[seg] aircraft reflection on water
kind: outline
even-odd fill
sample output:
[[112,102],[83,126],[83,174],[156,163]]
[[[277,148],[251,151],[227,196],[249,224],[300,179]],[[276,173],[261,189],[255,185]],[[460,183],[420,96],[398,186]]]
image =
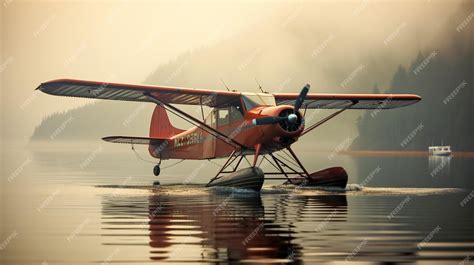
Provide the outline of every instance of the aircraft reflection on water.
[[[141,255],[134,258],[165,262],[205,262],[209,263],[234,262],[276,264],[288,263],[365,261],[374,264],[392,264],[422,261],[441,261],[445,264],[457,264],[473,251],[471,226],[472,212],[467,208],[455,207],[466,195],[464,191],[448,189],[400,189],[374,188],[366,190],[339,192],[320,191],[309,188],[296,193],[277,186],[265,187],[261,193],[246,193],[217,189],[206,189],[201,186],[191,188],[180,185],[166,185],[159,188],[147,188],[147,192],[138,195],[131,190],[133,195],[118,196],[107,193],[102,195],[102,244],[107,246],[130,247],[120,252],[133,253],[133,247],[140,247]],[[427,237],[438,226],[441,230],[427,242]],[[399,209],[402,201],[410,200],[406,207]]]
[[[151,260],[182,261],[191,259],[195,260],[197,255],[203,261],[264,261],[269,263],[296,262],[303,255],[302,251],[303,247],[294,242],[294,223],[304,220],[303,213],[307,207],[321,207],[321,211],[330,217],[323,220],[321,224],[332,222],[346,222],[347,200],[345,194],[328,196],[305,197],[303,202],[296,205],[290,202],[292,195],[279,196],[272,204],[275,208],[270,211],[265,211],[261,196],[257,194],[245,194],[230,192],[221,192],[215,191],[205,195],[190,195],[177,199],[167,195],[156,194],[145,197],[127,197],[107,196],[103,197],[102,215],[106,217],[139,218],[148,218],[149,241]],[[119,229],[129,230],[128,226]]]

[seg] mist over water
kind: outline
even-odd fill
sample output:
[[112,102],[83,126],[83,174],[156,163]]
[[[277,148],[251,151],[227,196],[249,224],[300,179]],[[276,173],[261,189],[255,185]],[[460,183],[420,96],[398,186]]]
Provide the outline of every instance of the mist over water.
[[[441,261],[456,264],[474,253],[472,222],[474,204],[469,199],[472,171],[462,174],[453,169],[472,163],[472,157],[454,157],[433,177],[429,174],[438,166],[438,159],[407,154],[396,158],[362,156],[355,154],[337,154],[328,159],[329,152],[314,152],[310,155],[302,148],[296,148],[309,170],[314,171],[333,165],[343,165],[349,173],[348,191],[334,191],[281,185],[282,181],[266,181],[261,194],[227,189],[208,189],[203,186],[218,168],[209,162],[184,162],[173,168],[164,169],[160,177],[151,176],[152,165],[138,159],[128,146],[85,142],[80,144],[68,143],[33,147],[26,151],[11,150],[12,158],[27,157],[26,164],[8,176],[3,211],[2,236],[10,239],[2,251],[1,262],[7,264],[37,264],[42,262],[55,263],[82,264],[86,263],[202,262],[207,263],[240,261],[249,262],[286,263],[366,261],[370,263],[391,262]],[[153,188],[150,184],[158,179],[163,186]],[[164,161],[163,166],[169,165],[173,161]],[[142,149],[137,152],[145,157]],[[181,184],[187,179],[188,185]]]

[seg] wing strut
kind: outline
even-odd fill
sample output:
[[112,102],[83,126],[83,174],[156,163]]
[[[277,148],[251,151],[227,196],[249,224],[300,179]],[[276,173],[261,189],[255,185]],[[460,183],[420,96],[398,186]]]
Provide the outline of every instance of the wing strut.
[[339,110],[314,124],[309,127],[302,132],[300,136],[302,136],[307,133],[318,127],[328,121],[341,113],[346,110],[358,103],[357,101],[353,101],[351,104]]
[[204,112],[202,104],[202,95],[200,98],[200,105],[201,113],[203,121],[204,123],[205,119]]
[[220,140],[228,144],[238,148],[246,149],[246,147],[240,143],[231,138],[215,129],[202,122],[190,115],[175,107],[170,104],[166,103],[155,97],[149,93],[144,93],[144,96],[148,97],[152,101],[157,104],[161,105],[167,108],[174,113],[178,113],[182,116],[186,118],[185,120],[197,126],[206,131]]

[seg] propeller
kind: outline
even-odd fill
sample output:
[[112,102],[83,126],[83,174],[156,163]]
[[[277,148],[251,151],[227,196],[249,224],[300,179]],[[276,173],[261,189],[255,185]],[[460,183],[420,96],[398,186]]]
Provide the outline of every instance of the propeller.
[[301,107],[305,99],[308,92],[309,92],[310,86],[309,84],[306,84],[302,89],[295,103],[294,108],[294,113],[298,112],[298,111]]
[[252,123],[255,125],[263,125],[274,124],[278,123],[287,119],[287,117],[274,116],[272,117],[267,117],[255,119],[253,119]]
[[292,114],[288,111],[281,111],[280,116],[266,117],[253,119],[252,123],[255,125],[263,125],[276,124],[281,122],[288,121],[290,124],[285,124],[288,129],[295,130],[298,128],[294,128],[298,120],[297,112],[301,107],[303,103],[310,88],[310,84],[306,84],[302,89],[295,102],[294,108]]

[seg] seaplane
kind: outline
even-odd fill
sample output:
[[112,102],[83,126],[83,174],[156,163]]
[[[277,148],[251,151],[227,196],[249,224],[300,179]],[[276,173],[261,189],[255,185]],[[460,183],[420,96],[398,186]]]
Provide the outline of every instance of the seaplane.
[[[148,137],[124,136],[108,136],[101,139],[113,143],[148,145],[149,154],[158,161],[152,170],[155,176],[160,175],[162,161],[171,159],[188,160],[209,160],[226,158],[225,162],[206,186],[210,187],[219,186],[248,189],[260,192],[265,179],[282,179],[287,185],[312,186],[327,186],[345,188],[349,177],[343,167],[334,167],[311,173],[305,168],[291,146],[305,135],[347,110],[381,110],[398,108],[414,104],[421,100],[420,96],[413,94],[331,94],[309,93],[310,85],[306,84],[299,93],[268,93],[261,89],[261,93],[241,92],[234,90],[218,90],[183,88],[163,86],[137,85],[68,79],[59,79],[41,83],[37,89],[45,93],[58,96],[141,102],[156,104],[151,119]],[[305,124],[306,111],[312,109],[327,109],[335,111],[310,125]],[[185,130],[174,127],[170,122],[169,115],[170,112],[194,126]],[[201,107],[200,117],[181,109],[176,105],[192,105]],[[274,170],[264,172],[259,166],[263,160],[273,166]],[[208,107],[212,110],[206,115],[203,107]],[[246,160],[248,167],[242,166],[242,160]],[[249,160],[246,156],[254,156]]]

